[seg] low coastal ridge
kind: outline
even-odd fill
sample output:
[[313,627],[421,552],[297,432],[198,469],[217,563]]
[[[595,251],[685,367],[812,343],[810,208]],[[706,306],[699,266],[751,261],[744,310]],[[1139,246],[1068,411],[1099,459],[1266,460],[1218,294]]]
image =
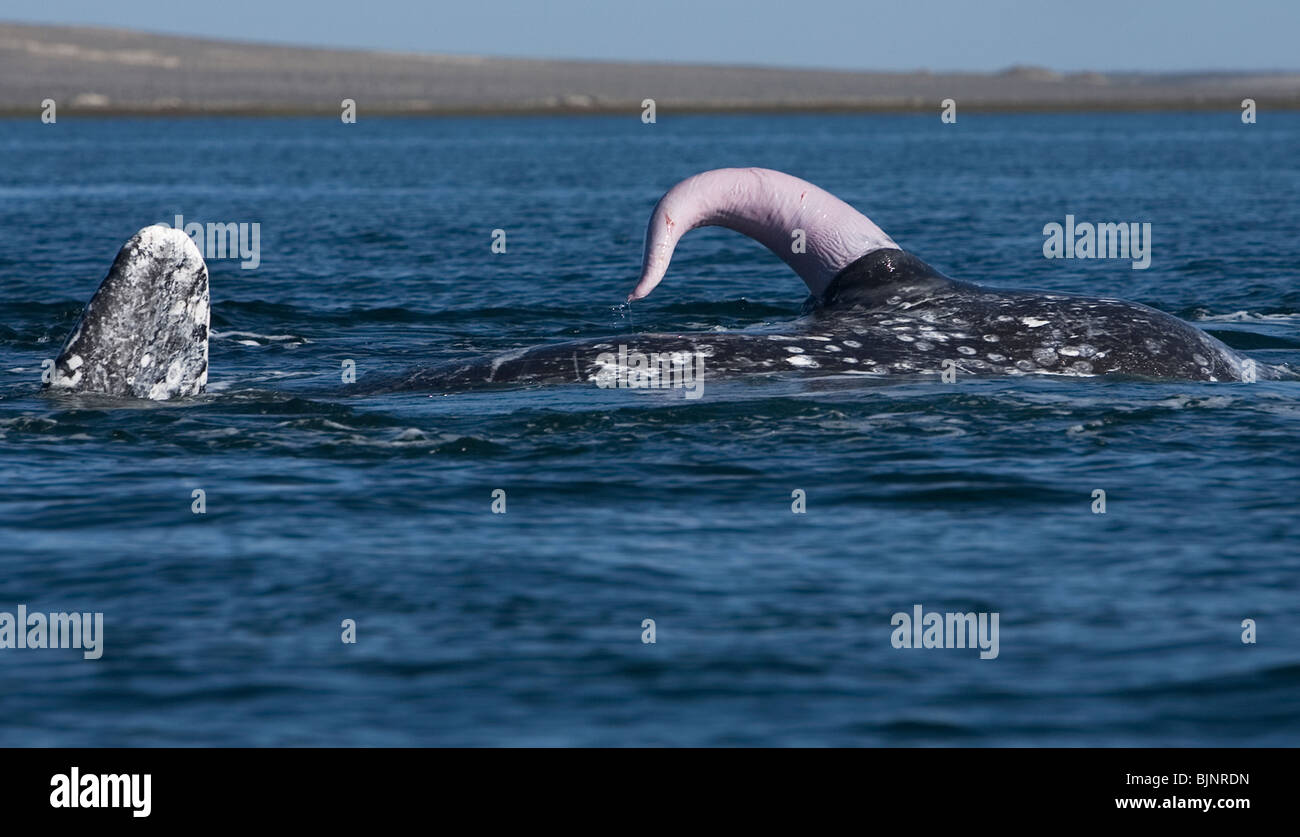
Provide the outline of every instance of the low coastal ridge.
[[644,99],[654,99],[658,113],[690,111],[939,111],[942,100],[953,98],[963,110],[1125,110],[1240,109],[1242,99],[1254,99],[1261,109],[1300,109],[1300,72],[1111,73],[1061,73],[1037,67],[1013,67],[998,73],[864,72],[737,66],[548,60],[386,52],[273,45],[165,35],[117,29],[0,23],[0,115],[39,115],[43,99],[56,100],[60,114],[339,114],[342,99],[354,99],[360,114],[589,113],[640,112]]

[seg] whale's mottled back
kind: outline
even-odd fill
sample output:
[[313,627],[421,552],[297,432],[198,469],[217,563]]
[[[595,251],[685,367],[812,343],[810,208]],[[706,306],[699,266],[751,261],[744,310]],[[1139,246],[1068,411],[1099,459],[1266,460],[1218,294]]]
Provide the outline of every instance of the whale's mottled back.
[[159,225],[142,229],[122,247],[108,273],[78,319],[57,358],[48,387],[55,390],[163,400],[202,393],[207,381],[210,307],[208,273],[203,257],[192,240],[182,231]]
[[[820,375],[929,376],[951,381],[958,375],[1126,375],[1157,379],[1248,382],[1294,376],[1293,370],[1257,364],[1201,329],[1156,309],[1115,298],[989,287],[951,279],[905,250],[858,210],[805,180],[765,169],[725,169],[700,173],[673,186],[656,205],[648,225],[640,277],[628,299],[646,298],[663,279],[677,243],[687,231],[702,226],[724,226],[754,238],[786,261],[806,284],[811,295],[801,318],[776,331],[766,326],[750,331],[622,335],[546,345],[414,370],[403,375],[367,381],[348,391],[431,390],[455,391],[481,386],[601,382],[631,358],[647,357],[671,374],[679,357],[698,358],[711,376],[792,371]],[[156,225],[140,231],[126,244],[60,351],[50,389],[162,400],[202,393],[208,377],[209,276],[199,249],[182,231]]]

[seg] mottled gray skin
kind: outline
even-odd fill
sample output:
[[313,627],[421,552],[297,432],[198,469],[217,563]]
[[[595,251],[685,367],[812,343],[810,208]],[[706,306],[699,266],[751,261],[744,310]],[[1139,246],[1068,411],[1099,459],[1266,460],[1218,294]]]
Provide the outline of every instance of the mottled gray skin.
[[209,292],[207,267],[194,242],[181,231],[159,225],[142,229],[121,248],[109,272],[77,321],[57,358],[47,388],[58,391],[162,400],[200,394],[206,385],[208,369]]
[[[620,345],[644,353],[703,352],[706,376],[711,379],[747,373],[805,372],[819,375],[938,376],[947,365],[959,375],[1018,376],[1031,374],[1077,376],[1120,374],[1147,378],[1216,381],[1242,381],[1247,360],[1202,330],[1158,310],[1117,299],[994,289],[949,279],[904,250],[884,249],[865,255],[840,272],[820,298],[809,298],[802,317],[779,331],[627,335],[550,345],[411,373],[402,379],[379,384],[382,389],[461,389],[494,384],[594,383],[605,365],[597,359],[602,353],[616,353]],[[1260,380],[1278,376],[1277,369],[1258,363],[1256,373]]]
[[[806,302],[803,316],[788,325],[760,330],[672,334],[633,334],[547,345],[414,371],[392,379],[364,380],[350,388],[353,393],[396,391],[457,391],[495,385],[596,384],[622,346],[644,354],[690,353],[704,356],[703,374],[710,379],[744,374],[794,372],[819,375],[938,376],[948,367],[959,375],[1016,376],[1034,374],[1076,376],[1119,374],[1158,379],[1237,381],[1245,376],[1249,361],[1206,333],[1156,309],[1117,299],[992,289],[950,279],[901,249],[880,249],[859,258],[836,276],[823,294]],[[209,298],[207,269],[193,241],[181,231],[157,225],[142,230],[125,245],[71,333],[56,362],[49,389],[161,400],[200,394],[207,383]],[[1254,372],[1259,379],[1282,377],[1282,371],[1259,363]]]

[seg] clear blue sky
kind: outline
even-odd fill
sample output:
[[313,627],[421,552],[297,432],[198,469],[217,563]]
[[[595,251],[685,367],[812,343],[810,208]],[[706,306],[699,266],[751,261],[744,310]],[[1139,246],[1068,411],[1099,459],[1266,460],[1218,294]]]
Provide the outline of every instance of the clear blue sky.
[[1300,0],[893,0],[644,0],[460,0],[185,0],[143,3],[114,0],[0,0],[0,20],[118,26],[161,32],[295,44],[511,56],[738,63],[865,69],[995,70],[1014,64],[1035,64],[1062,70],[1300,69]]

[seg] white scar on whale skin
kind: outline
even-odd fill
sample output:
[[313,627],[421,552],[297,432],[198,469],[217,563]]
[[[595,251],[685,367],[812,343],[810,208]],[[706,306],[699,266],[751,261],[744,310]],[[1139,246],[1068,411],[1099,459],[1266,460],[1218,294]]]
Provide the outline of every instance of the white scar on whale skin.
[[[707,171],[681,181],[666,193],[656,206],[647,228],[641,276],[628,301],[644,298],[662,281],[677,243],[687,231],[704,226],[722,226],[756,239],[789,265],[802,278],[814,296],[822,294],[833,278],[853,261],[876,250],[899,247],[878,226],[847,203],[815,185],[781,172],[758,168],[735,168]],[[795,230],[803,230],[805,241],[804,252],[794,252]]]

